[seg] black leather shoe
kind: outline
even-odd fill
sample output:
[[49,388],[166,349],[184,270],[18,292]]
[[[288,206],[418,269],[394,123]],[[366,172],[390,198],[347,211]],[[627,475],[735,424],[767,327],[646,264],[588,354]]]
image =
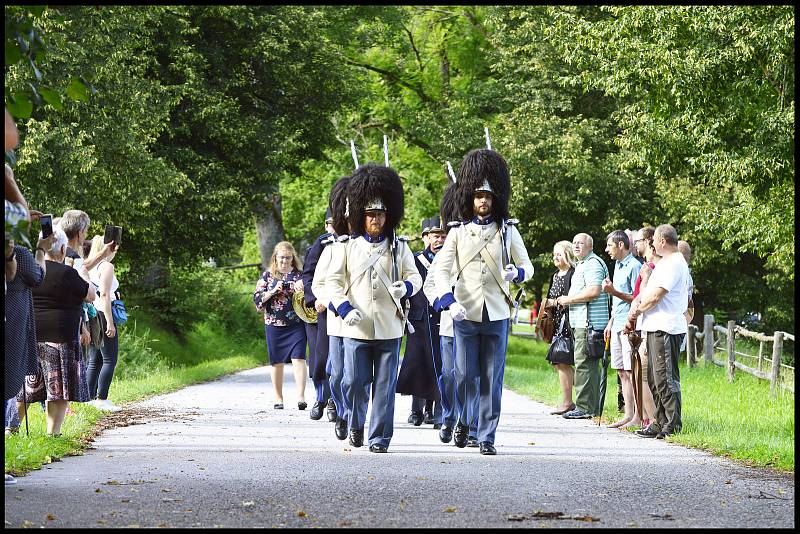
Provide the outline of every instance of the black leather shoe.
[[462,448],[466,446],[468,438],[469,426],[463,425],[459,422],[456,426],[454,434],[454,443],[457,447]]
[[668,437],[673,435],[673,432],[668,430],[663,430],[656,435],[656,439],[664,439]]
[[421,412],[411,412],[410,416],[409,417],[408,422],[414,425],[415,426],[421,426],[424,420],[423,415]]
[[347,429],[347,425],[346,420],[342,419],[343,418],[338,418],[336,422],[335,429],[335,434],[337,439],[342,440],[347,439],[348,434]]
[[496,455],[496,450],[494,446],[490,443],[488,442],[481,442],[480,445],[480,454],[485,455]]
[[476,437],[469,436],[467,440],[467,442],[466,446],[471,448],[475,448],[479,446],[478,441]]
[[336,411],[335,403],[334,403],[333,399],[328,399],[326,409],[326,414],[329,422],[336,422],[338,418]]
[[661,432],[656,430],[651,425],[646,428],[635,431],[635,435],[646,438],[655,438]]
[[315,402],[310,411],[310,419],[314,420],[318,420],[322,418],[323,412],[324,404],[320,402]]
[[369,451],[375,453],[387,453],[388,449],[387,447],[378,444],[374,444],[369,446]]
[[424,425],[425,424],[434,424],[434,420],[433,415],[431,412],[425,412],[423,418]]
[[301,410],[301,411],[306,409],[307,407],[307,403],[303,401],[299,402],[298,403],[298,409]]
[[442,443],[449,443],[453,436],[453,431],[451,427],[447,426],[442,426],[439,432],[439,438]]
[[364,429],[351,429],[349,435],[349,441],[350,445],[357,448],[363,446],[363,439]]

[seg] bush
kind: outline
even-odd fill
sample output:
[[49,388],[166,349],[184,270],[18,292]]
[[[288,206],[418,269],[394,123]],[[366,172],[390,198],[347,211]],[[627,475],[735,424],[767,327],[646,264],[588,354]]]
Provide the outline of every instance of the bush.
[[169,367],[167,360],[157,351],[151,347],[152,343],[157,340],[150,338],[150,330],[146,328],[137,330],[136,320],[132,320],[123,325],[118,327],[120,339],[118,363],[116,369],[116,375],[122,378],[142,378],[156,371]]

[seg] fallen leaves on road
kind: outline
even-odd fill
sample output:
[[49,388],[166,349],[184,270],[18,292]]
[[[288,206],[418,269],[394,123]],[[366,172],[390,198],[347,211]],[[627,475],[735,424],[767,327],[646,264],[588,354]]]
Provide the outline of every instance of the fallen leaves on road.
[[452,513],[456,512],[457,509],[454,507],[448,507],[444,508],[443,512],[448,513]]
[[52,514],[47,514],[46,516],[46,520],[51,521],[56,519],[56,517]]
[[298,511],[297,514],[298,517],[307,517],[307,516],[306,512],[302,511]]
[[520,522],[529,519],[534,519],[538,520],[545,519],[568,520],[572,520],[588,522],[598,522],[601,520],[595,516],[585,515],[570,516],[558,511],[551,512],[541,511],[537,511],[529,517],[524,514],[514,514],[507,516],[507,520],[510,521]]
[[667,513],[663,514],[649,513],[648,515],[654,518],[659,519],[670,520],[674,520],[674,519],[671,514]]

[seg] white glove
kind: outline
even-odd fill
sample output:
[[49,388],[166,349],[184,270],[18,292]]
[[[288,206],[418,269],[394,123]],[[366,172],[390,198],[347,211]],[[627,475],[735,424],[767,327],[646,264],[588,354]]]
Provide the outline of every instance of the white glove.
[[502,277],[504,281],[510,282],[515,279],[518,275],[518,271],[516,267],[512,264],[508,264],[504,269]]
[[343,318],[343,322],[348,326],[357,326],[363,319],[363,317],[359,310],[353,309]]
[[449,311],[453,320],[456,321],[461,321],[465,319],[467,314],[466,310],[463,306],[456,302],[449,306]]
[[396,281],[390,286],[389,291],[391,295],[395,298],[399,299],[403,297],[407,293],[407,289],[403,281]]

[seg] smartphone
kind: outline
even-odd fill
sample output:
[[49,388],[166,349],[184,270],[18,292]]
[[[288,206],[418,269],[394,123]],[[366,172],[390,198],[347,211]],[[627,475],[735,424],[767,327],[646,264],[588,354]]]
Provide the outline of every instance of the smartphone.
[[111,225],[106,225],[103,240],[104,244],[114,242],[117,249],[121,243],[122,227]]
[[40,221],[42,232],[43,238],[46,238],[53,234],[52,219],[52,214],[44,214],[40,217]]

